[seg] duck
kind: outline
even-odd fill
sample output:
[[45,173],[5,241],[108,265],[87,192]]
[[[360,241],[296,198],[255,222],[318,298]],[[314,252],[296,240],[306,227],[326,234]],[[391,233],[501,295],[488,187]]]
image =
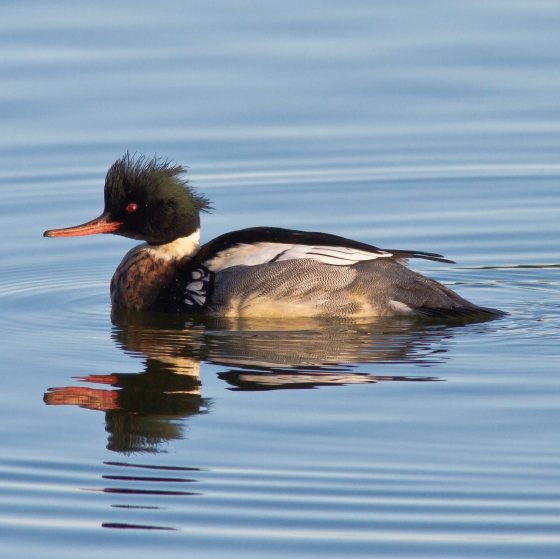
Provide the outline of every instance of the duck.
[[163,158],[131,155],[127,152],[108,169],[104,187],[104,210],[100,216],[82,225],[45,231],[44,237],[67,237],[109,233],[143,241],[126,253],[110,281],[110,295],[113,308],[222,317],[294,318],[303,317],[352,319],[381,316],[415,315],[433,317],[479,316],[489,318],[503,316],[502,311],[473,304],[445,286],[408,268],[407,259],[416,258],[450,264],[455,263],[436,253],[385,249],[332,234],[271,227],[252,227],[226,233],[200,245],[200,214],[213,209],[208,198],[195,190],[187,180],[185,167]]

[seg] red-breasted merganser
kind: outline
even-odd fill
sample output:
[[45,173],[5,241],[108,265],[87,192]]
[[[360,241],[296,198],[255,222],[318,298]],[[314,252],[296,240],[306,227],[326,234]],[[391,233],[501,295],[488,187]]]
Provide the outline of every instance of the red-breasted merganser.
[[448,263],[454,263],[435,253],[398,250],[383,250],[371,245],[329,234],[268,227],[254,227],[224,234],[203,245],[199,246],[200,212],[211,209],[208,198],[195,192],[184,178],[185,169],[166,160],[142,156],[135,158],[127,153],[113,164],[107,173],[104,190],[105,209],[98,218],[79,226],[45,231],[44,237],[58,237],[110,233],[145,241],[128,252],[117,269],[111,281],[111,301],[115,307],[154,311],[237,317],[360,317],[398,315],[456,316],[477,314],[495,317],[503,315],[501,311],[474,305],[446,287],[406,268],[406,258],[419,258]]

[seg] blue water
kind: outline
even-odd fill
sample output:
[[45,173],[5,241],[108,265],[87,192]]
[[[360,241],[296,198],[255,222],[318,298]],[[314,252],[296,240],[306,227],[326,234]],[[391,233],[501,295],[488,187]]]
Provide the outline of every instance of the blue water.
[[[0,425],[0,556],[8,558],[171,557],[558,557],[560,548],[560,258],[558,248],[560,213],[560,8],[555,2],[412,2],[290,3],[242,2],[4,3],[0,8],[0,305],[1,356]],[[82,223],[101,213],[104,172],[125,151],[166,156],[189,167],[190,183],[211,198],[216,211],[203,217],[202,241],[234,228],[267,225],[331,232],[383,247],[439,252],[458,265],[412,260],[409,266],[449,286],[473,302],[509,312],[503,320],[465,324],[402,319],[359,322],[194,320],[188,317],[111,312],[108,290],[111,275],[132,241],[108,235],[75,239],[43,239],[43,230]]]

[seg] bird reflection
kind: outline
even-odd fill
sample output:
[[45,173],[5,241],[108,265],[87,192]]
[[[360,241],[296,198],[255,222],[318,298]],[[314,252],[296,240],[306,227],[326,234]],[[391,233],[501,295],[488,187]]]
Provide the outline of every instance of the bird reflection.
[[199,318],[125,310],[119,310],[112,313],[114,343],[126,353],[143,360],[144,370],[137,374],[121,373],[75,377],[81,382],[105,387],[70,386],[51,388],[45,393],[44,402],[50,405],[74,405],[105,412],[108,437],[108,449],[122,453],[153,452],[162,451],[164,443],[184,437],[185,418],[210,411],[214,402],[201,396],[200,362],[222,365],[226,369],[217,375],[235,390],[265,390],[307,388],[329,385],[368,384],[385,381],[431,381],[439,379],[429,376],[395,376],[386,374],[391,367],[380,368],[384,374],[373,375],[371,366],[357,366],[369,364],[394,364],[412,362],[424,366],[431,366],[447,359],[447,342],[458,325],[451,326],[405,318],[379,320],[367,323],[310,319],[284,320],[253,320]]

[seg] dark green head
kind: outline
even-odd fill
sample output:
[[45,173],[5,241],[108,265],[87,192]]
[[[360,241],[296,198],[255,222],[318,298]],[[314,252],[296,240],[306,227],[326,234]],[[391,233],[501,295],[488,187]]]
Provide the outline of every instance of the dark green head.
[[180,165],[174,165],[168,160],[155,157],[149,159],[142,155],[136,158],[127,153],[111,166],[106,176],[104,189],[105,213],[109,213],[111,220],[122,224],[114,233],[131,238],[144,240],[151,244],[164,244],[193,233],[200,227],[199,212],[211,209],[208,199],[196,193],[184,177],[186,170]]
[[153,245],[165,244],[194,233],[200,226],[199,212],[210,210],[209,200],[203,196],[196,193],[183,177],[186,171],[181,165],[174,165],[168,160],[155,157],[149,159],[142,155],[136,158],[127,153],[111,166],[106,176],[104,192],[105,206],[103,214],[97,218],[82,225],[63,229],[49,230],[43,234],[47,237],[60,237],[89,235],[99,233],[112,233],[139,240],[144,240]]

